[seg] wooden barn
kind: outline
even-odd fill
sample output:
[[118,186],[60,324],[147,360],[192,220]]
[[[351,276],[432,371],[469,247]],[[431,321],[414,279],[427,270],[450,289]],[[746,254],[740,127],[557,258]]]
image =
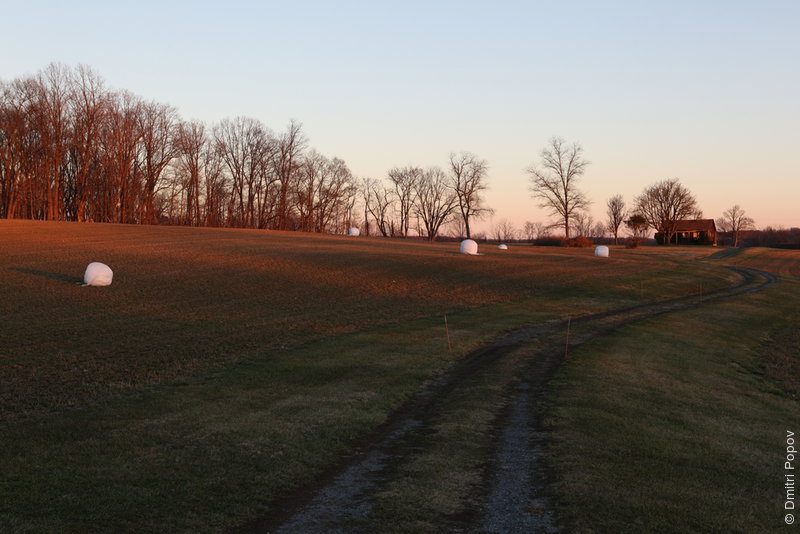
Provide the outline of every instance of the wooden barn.
[[681,220],[676,222],[675,232],[670,243],[682,245],[690,244],[705,245],[716,245],[717,239],[717,231],[714,219],[698,219],[694,220]]

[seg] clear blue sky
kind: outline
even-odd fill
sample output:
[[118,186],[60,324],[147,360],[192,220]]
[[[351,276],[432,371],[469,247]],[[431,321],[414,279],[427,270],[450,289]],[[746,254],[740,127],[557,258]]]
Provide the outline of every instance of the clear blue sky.
[[628,200],[656,181],[676,177],[695,194],[706,216],[715,218],[733,204],[740,204],[759,225],[800,226],[800,43],[800,0],[775,1],[417,2],[243,2],[43,2],[1,2],[0,78],[7,80],[35,72],[54,61],[72,65],[83,62],[96,70],[111,88],[122,88],[178,108],[183,118],[214,122],[227,116],[254,116],[279,132],[292,118],[301,121],[312,145],[325,155],[342,157],[357,176],[384,177],[389,168],[400,165],[445,165],[450,152],[471,151],[490,164],[488,203],[495,209],[494,222],[505,217],[521,226],[525,220],[547,221],[547,214],[531,199],[524,169],[534,162],[549,138],[555,135],[581,143],[591,163],[580,184],[593,202],[592,215],[604,220],[605,200],[618,192]]

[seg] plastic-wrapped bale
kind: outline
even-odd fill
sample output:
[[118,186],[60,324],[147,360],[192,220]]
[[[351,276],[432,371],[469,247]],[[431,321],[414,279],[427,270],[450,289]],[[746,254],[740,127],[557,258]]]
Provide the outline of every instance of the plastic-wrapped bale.
[[606,246],[597,246],[595,249],[595,256],[600,257],[609,257],[609,248]]
[[499,244],[498,247],[498,249],[503,250],[508,250],[508,246],[505,244]]
[[350,236],[356,237],[360,235],[360,231],[358,227],[349,227],[347,231],[347,235]]
[[462,241],[460,245],[460,251],[462,254],[477,255],[478,253],[478,245],[474,240],[470,239],[465,239],[467,240]]
[[87,267],[84,274],[84,286],[107,286],[112,283],[113,275],[113,271],[105,264],[98,262],[92,262]]

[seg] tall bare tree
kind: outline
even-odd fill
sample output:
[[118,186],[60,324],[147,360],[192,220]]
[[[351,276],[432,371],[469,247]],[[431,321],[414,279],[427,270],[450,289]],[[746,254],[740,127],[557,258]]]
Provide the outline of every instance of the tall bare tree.
[[107,93],[102,78],[90,68],[79,64],[73,78],[74,96],[71,100],[73,107],[71,114],[73,122],[73,133],[71,147],[71,164],[74,168],[72,185],[72,201],[67,209],[72,212],[76,221],[81,222],[92,218],[90,200],[92,195],[91,181],[98,167],[99,133],[104,114],[107,110],[106,101]]
[[[224,120],[208,136],[201,122],[182,122],[175,108],[156,102],[146,102],[127,91],[108,91],[101,77],[85,65],[72,68],[53,63],[34,76],[25,76],[9,82],[0,81],[0,217],[141,223],[159,222],[160,215],[167,215],[170,223],[242,226],[337,231],[353,223],[359,191],[344,160],[319,156],[319,172],[311,182],[301,182],[300,170],[305,154],[306,141],[299,123],[292,121],[286,133],[277,138],[262,124],[251,119]],[[375,203],[365,202],[365,214],[374,209],[383,233],[394,234],[392,188],[373,186]],[[407,230],[410,218],[405,210],[404,234]]]
[[103,171],[107,181],[106,187],[110,194],[108,199],[109,205],[102,210],[116,222],[131,223],[136,221],[137,213],[137,200],[141,198],[141,185],[136,166],[141,141],[140,116],[142,102],[140,98],[127,91],[122,91],[109,95],[107,112],[104,116],[99,133]]
[[746,215],[745,210],[738,205],[734,205],[723,213],[723,217],[716,219],[716,224],[719,230],[725,232],[732,232],[734,235],[734,246],[737,247],[740,245],[740,235],[742,231],[750,230],[754,229],[755,223],[753,219]]
[[382,236],[387,237],[393,235],[392,211],[394,206],[394,198],[393,191],[380,181],[375,179],[365,179],[363,184],[364,192],[362,193],[365,203],[365,208],[373,218]]
[[619,245],[619,229],[627,216],[627,211],[625,202],[622,195],[618,194],[610,198],[607,202],[607,209],[606,213],[608,218],[607,221],[609,231],[614,235],[614,244]]
[[230,184],[224,170],[224,161],[219,146],[214,142],[208,141],[201,155],[201,163],[204,182],[203,224],[207,226],[223,226],[225,221],[226,208],[229,204]]
[[479,218],[492,212],[492,210],[484,205],[483,191],[487,189],[486,183],[488,167],[487,162],[479,159],[473,154],[465,152],[459,154],[451,153],[449,159],[449,168],[451,183],[457,199],[459,212],[463,220],[466,237],[471,239],[471,220]]
[[541,169],[533,165],[526,170],[530,174],[531,188],[533,196],[541,201],[539,206],[550,210],[554,216],[559,217],[563,222],[565,236],[568,240],[570,236],[570,221],[575,213],[587,209],[590,203],[588,199],[577,187],[577,183],[589,162],[582,157],[583,149],[577,142],[567,146],[563,138],[554,137],[541,153]]
[[207,142],[204,123],[196,121],[189,122],[183,122],[178,125],[175,141],[176,155],[178,159],[178,177],[182,185],[185,197],[185,209],[184,220],[187,225],[200,225],[202,219],[200,203],[201,189],[202,161]]
[[415,212],[420,218],[423,224],[426,237],[430,242],[435,240],[441,227],[458,206],[458,200],[455,192],[451,187],[447,176],[439,167],[432,167],[422,172],[414,183],[415,195]]
[[276,150],[272,159],[275,173],[279,186],[276,228],[280,230],[286,230],[289,226],[289,195],[302,161],[302,155],[307,145],[307,140],[302,131],[302,123],[292,120],[283,134],[277,139]]
[[229,197],[228,212],[228,224],[232,226],[255,228],[260,226],[261,207],[268,201],[265,196],[272,182],[278,179],[273,173],[268,180],[267,167],[274,156],[274,147],[270,131],[257,119],[245,117],[237,117],[233,119],[224,119],[213,128],[213,135],[218,152],[230,176],[232,189]]
[[295,194],[297,200],[296,207],[299,217],[299,228],[306,231],[322,232],[336,232],[340,226],[347,224],[352,204],[353,191],[350,189],[354,186],[352,174],[344,161],[339,158],[330,159],[312,150],[305,156],[298,175],[298,187]]
[[39,91],[35,107],[36,127],[41,137],[41,150],[40,157],[46,195],[46,218],[52,220],[63,219],[63,187],[64,169],[70,136],[68,114],[71,85],[69,69],[62,64],[50,63],[36,78],[36,84]]
[[20,214],[20,204],[25,183],[33,173],[31,151],[30,115],[27,108],[30,99],[26,97],[24,86],[28,84],[20,80],[16,80],[12,83],[0,85],[0,216],[9,219],[24,215]]
[[697,214],[698,208],[694,197],[689,190],[680,184],[678,178],[664,180],[648,187],[635,200],[635,212],[644,217],[648,225],[661,235],[665,244],[669,245],[676,231],[678,221],[689,218]]
[[406,237],[409,232],[411,212],[416,200],[417,188],[417,183],[423,174],[423,170],[418,167],[409,166],[401,168],[395,167],[389,171],[388,176],[390,181],[394,187],[394,191],[398,204],[399,225],[398,232],[401,237]]
[[177,154],[174,141],[178,124],[177,110],[171,106],[155,102],[150,102],[142,105],[140,120],[143,171],[144,175],[143,186],[143,197],[140,207],[140,221],[149,224],[157,222],[157,216],[153,207],[153,200],[163,171]]

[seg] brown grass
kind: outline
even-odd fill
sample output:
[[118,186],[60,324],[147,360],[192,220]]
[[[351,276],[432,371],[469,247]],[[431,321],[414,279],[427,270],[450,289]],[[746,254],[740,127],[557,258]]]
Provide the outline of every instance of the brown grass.
[[[724,263],[736,265],[742,265],[766,271],[785,276],[790,276],[800,278],[800,250],[790,250],[763,248],[750,248],[743,249],[739,252],[720,259]],[[734,251],[738,249],[730,249]]]
[[[611,259],[594,258],[593,251],[513,246],[507,253],[487,246],[483,256],[460,256],[455,244],[233,230],[0,221],[0,318],[0,376],[4,377],[0,394],[0,530],[42,532],[223,531],[270,510],[278,498],[326,470],[424,384],[469,351],[507,329],[725,286],[736,276],[710,263],[674,260],[678,251],[612,249]],[[115,270],[115,281],[109,288],[86,288],[76,285],[89,261],[105,261]],[[487,401],[480,388],[496,389],[503,381],[487,372],[476,382],[471,401]],[[447,311],[453,350],[448,352],[442,315]],[[442,433],[451,432],[451,421],[443,420]],[[465,407],[454,397],[453,410]]]
[[790,278],[752,295],[743,295],[629,325],[575,349],[551,383],[548,418],[553,455],[549,463],[555,478],[551,489],[557,502],[564,532],[776,532],[775,523],[782,520],[784,495],[775,480],[783,480],[782,464],[774,459],[785,449],[786,430],[794,430],[798,405],[796,396],[798,343],[795,304],[800,293],[800,283]]
[[[0,221],[0,273],[0,316],[6,318],[0,348],[0,368],[5,380],[0,398],[0,413],[7,415],[68,405],[128,390],[194,376],[224,364],[320,338],[383,324],[473,307],[543,296],[548,302],[579,298],[591,307],[602,307],[691,289],[630,283],[631,277],[650,277],[673,266],[662,259],[615,250],[612,258],[597,261],[590,250],[541,249],[515,246],[508,252],[485,247],[486,255],[473,257],[457,254],[457,245],[258,231],[16,221]],[[81,287],[78,283],[88,262],[106,262],[114,271],[114,283],[106,288]]]

